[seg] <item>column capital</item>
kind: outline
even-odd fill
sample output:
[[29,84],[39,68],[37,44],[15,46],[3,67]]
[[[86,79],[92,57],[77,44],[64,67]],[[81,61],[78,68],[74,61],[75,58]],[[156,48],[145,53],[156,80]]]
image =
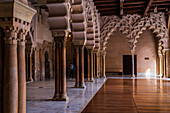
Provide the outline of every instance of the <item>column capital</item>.
[[134,55],[135,54],[135,50],[131,50],[131,54]]
[[12,27],[4,29],[5,34],[5,38],[4,39],[6,44],[12,44],[16,45],[17,43],[17,39],[18,31],[15,27]]

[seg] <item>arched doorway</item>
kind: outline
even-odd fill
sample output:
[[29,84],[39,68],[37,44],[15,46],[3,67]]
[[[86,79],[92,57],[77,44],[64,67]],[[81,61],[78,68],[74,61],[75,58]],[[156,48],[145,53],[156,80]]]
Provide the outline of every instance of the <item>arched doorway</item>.
[[47,52],[45,54],[45,79],[50,79],[50,67],[49,56]]

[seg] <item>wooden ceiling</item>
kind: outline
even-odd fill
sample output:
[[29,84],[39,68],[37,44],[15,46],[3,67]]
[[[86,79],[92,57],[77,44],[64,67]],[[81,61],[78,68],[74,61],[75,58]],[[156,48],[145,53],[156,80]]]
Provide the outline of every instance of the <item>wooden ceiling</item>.
[[[160,12],[165,12],[167,14],[169,13],[170,7],[170,0],[93,0],[95,5],[97,8],[101,16],[118,15],[120,15],[125,14],[123,15],[130,14],[136,14],[145,15],[151,12],[154,12],[155,7],[157,7],[157,11]],[[121,9],[122,11],[124,13],[121,13]]]

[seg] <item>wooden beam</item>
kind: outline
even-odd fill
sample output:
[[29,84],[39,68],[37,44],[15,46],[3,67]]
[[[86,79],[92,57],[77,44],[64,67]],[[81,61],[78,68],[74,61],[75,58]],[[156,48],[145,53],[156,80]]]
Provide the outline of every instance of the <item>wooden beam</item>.
[[150,0],[144,13],[144,16],[148,13],[149,9],[152,4],[153,0]]
[[120,15],[123,15],[124,14],[123,9],[123,4],[124,0],[120,0]]
[[167,14],[168,16],[170,13],[170,9]]

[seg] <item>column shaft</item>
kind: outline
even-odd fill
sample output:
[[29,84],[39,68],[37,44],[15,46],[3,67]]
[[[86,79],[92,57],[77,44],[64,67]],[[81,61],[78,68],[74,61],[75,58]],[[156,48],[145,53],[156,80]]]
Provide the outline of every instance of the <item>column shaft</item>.
[[60,53],[59,44],[59,43],[56,43],[55,56],[55,71],[56,69],[55,74],[55,93],[53,99],[54,100],[56,100],[60,98],[59,95],[60,97],[60,68],[59,70],[60,65],[58,64],[60,64],[59,60],[60,62],[59,57]]
[[169,50],[167,51],[166,52],[166,77],[169,78],[169,60],[168,62],[169,57],[168,59],[169,54]]
[[159,55],[159,59],[160,63],[159,62],[160,66],[159,65],[160,68],[160,77],[162,77],[162,55]]
[[97,52],[96,54],[96,76],[98,79],[99,75],[99,56]]
[[61,41],[62,44],[61,49],[61,60],[60,58],[61,64],[61,94],[60,97],[61,95],[61,100],[67,101],[66,100],[68,99],[66,91],[66,42]]
[[90,60],[90,51],[87,51],[87,58],[88,62],[87,60],[88,64],[88,68],[87,66],[88,70],[88,76],[87,81],[90,81],[90,74],[91,76],[90,69],[90,63],[91,65]]
[[18,49],[18,92],[19,90],[18,95],[18,113],[26,113],[26,79],[25,64],[25,42],[19,42]]
[[135,77],[135,71],[133,70],[135,70],[134,57],[134,51],[131,51],[132,59],[132,77]]
[[28,57],[29,59],[29,80],[32,81],[33,80],[32,75],[32,54],[30,52]]
[[103,77],[106,77],[105,72],[105,53],[103,56],[103,64],[102,62],[103,66],[103,70],[102,68],[103,73]]
[[81,88],[85,88],[86,87],[84,83],[84,46],[80,46],[80,66],[79,70],[80,68],[79,76],[80,74],[80,78],[79,87]]
[[100,76],[103,77],[103,58],[101,54],[100,57]]
[[91,51],[90,53],[91,57],[90,61],[91,59],[91,67],[90,65],[91,69],[90,81],[94,82],[92,81],[94,81],[93,76],[93,52]]
[[166,58],[165,54],[166,56],[166,51],[163,50],[163,78],[166,78],[166,59],[164,58]]
[[96,60],[95,53],[93,53],[93,60],[94,58],[93,63],[93,69],[94,71],[93,72],[95,73],[93,74],[95,78],[96,76]]
[[[5,66],[4,71],[4,83],[3,88],[4,86],[3,91],[3,112],[6,113],[18,113],[18,71],[17,64],[18,66],[17,61],[17,41],[15,40],[10,40],[15,42],[12,44],[10,44],[6,43],[5,48],[5,55],[4,68]],[[8,41],[8,40],[9,39],[5,40]]]
[[79,47],[76,47],[76,82],[75,87],[79,87]]

